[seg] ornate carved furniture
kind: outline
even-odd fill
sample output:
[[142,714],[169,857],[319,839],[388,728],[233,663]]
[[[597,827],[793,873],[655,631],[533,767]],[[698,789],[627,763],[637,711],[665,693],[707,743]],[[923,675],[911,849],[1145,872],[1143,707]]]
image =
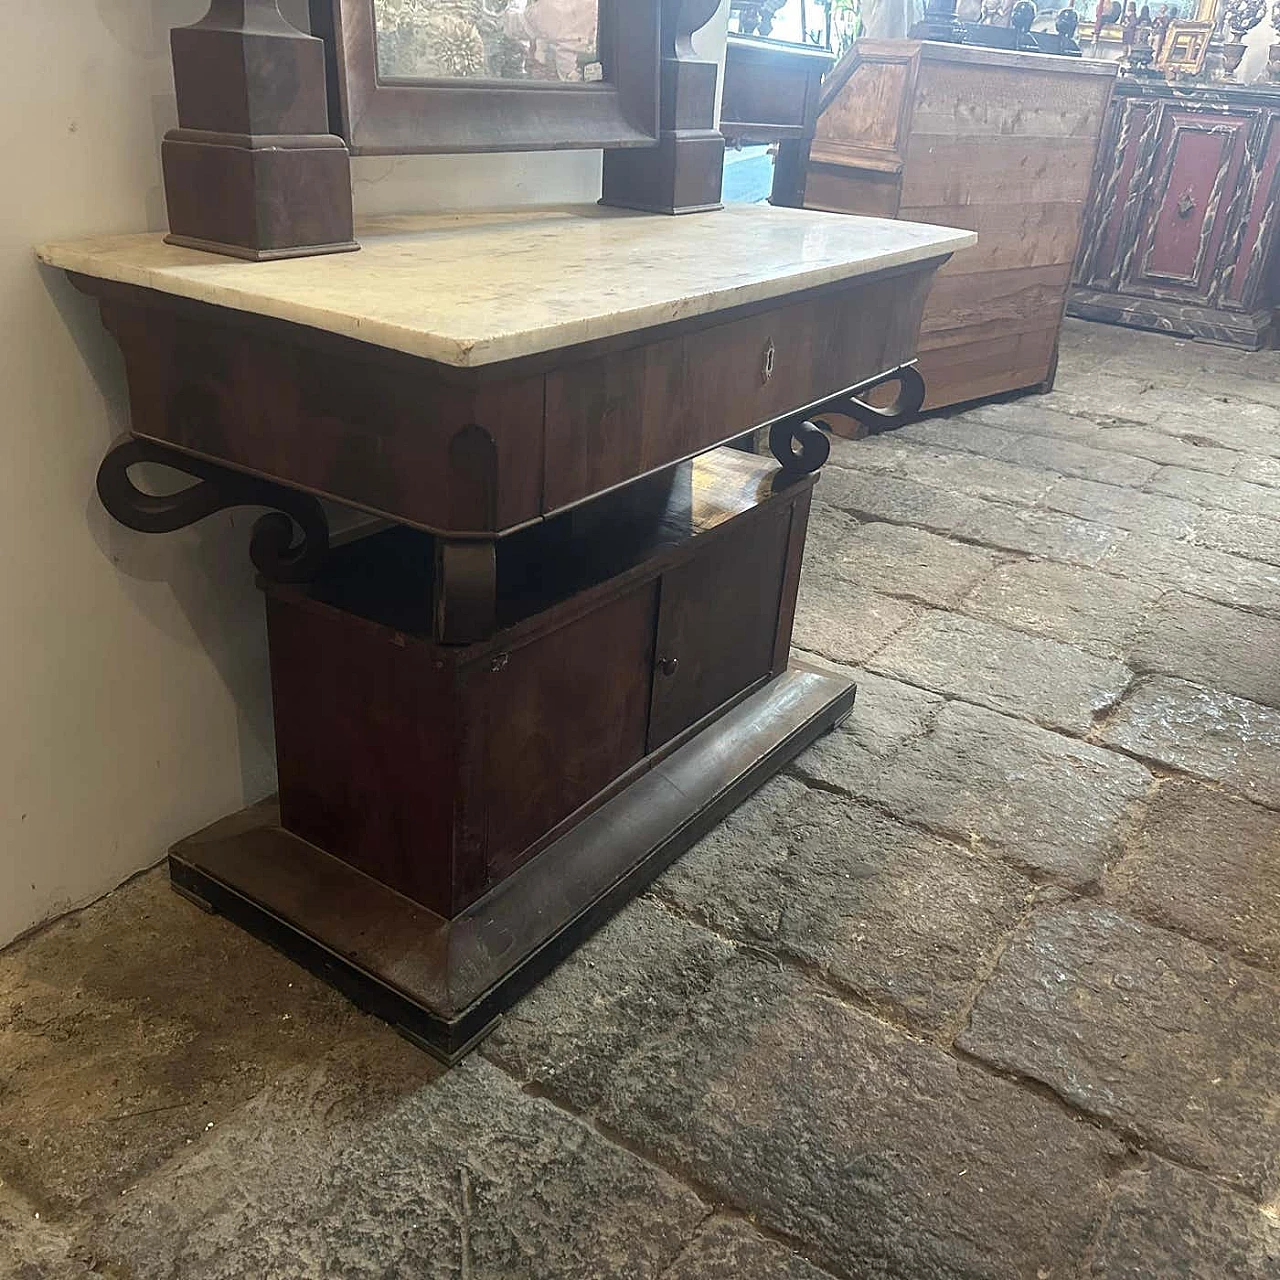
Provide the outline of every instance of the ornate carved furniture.
[[1272,341],[1278,265],[1276,218],[1280,164],[1280,91],[1222,85],[1196,87],[1120,82],[1107,119],[1068,310],[1074,315],[1258,350]]
[[[890,426],[854,394],[887,379],[912,392],[919,320],[936,266],[974,240],[968,232],[746,205],[680,219],[596,208],[388,220],[360,228],[361,253],[257,265],[164,244],[158,236],[112,237],[40,251],[95,299],[126,360],[132,431],[104,460],[98,488],[109,511],[134,528],[163,532],[238,502],[276,509],[256,525],[250,549],[266,594],[280,796],[222,821],[173,848],[174,885],[295,956],[438,1055],[456,1058],[538,977],[769,775],[852,707],[850,680],[787,659],[811,487],[828,442],[811,420],[829,406]],[[162,460],[198,483],[164,498],[132,485],[130,466]],[[320,499],[361,509],[381,522],[331,549]],[[776,460],[718,447],[767,423]]]
[[[1062,313],[1115,66],[1081,59],[998,52],[932,42],[858,40],[826,79],[814,139],[795,164],[780,161],[774,202],[824,210],[905,218],[977,231],[978,246],[959,252],[939,276],[923,316],[919,366],[927,386],[926,407],[941,407],[1015,390],[1048,388],[1053,382]],[[795,188],[785,186],[791,173],[798,175]]]

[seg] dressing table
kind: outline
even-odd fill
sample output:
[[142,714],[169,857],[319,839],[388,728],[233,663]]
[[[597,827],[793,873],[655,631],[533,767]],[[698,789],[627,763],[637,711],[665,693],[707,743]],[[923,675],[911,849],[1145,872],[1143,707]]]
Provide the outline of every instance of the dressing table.
[[[831,408],[888,427],[920,402],[913,358],[932,274],[972,233],[906,223],[747,205],[686,215],[591,206],[372,220],[355,226],[356,253],[282,254],[257,262],[143,234],[44,246],[39,255],[93,298],[124,356],[132,422],[98,473],[103,505],[130,528],[163,533],[233,504],[271,508],[255,525],[250,551],[266,597],[280,794],[179,842],[169,857],[174,888],[284,950],[441,1058],[455,1061],[538,978],[762,782],[852,709],[850,680],[788,658],[811,490],[829,444],[815,420]],[[636,155],[614,174],[622,206],[707,205],[678,157],[688,114]],[[161,497],[135,487],[129,469],[143,461],[185,472],[188,486]],[[366,515],[354,534],[330,541],[327,517],[334,503]],[[902,388],[898,407],[870,409],[861,392],[889,381]],[[772,457],[723,447],[768,425]],[[706,129],[695,128],[692,155],[708,155]],[[661,84],[669,97],[680,75],[667,66]]]

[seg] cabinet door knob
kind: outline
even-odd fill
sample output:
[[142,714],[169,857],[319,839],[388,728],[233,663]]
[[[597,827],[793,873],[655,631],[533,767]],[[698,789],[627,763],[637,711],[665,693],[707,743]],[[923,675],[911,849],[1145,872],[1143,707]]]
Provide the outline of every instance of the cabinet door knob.
[[674,657],[666,657],[659,659],[658,668],[663,675],[669,677],[674,675],[678,668],[678,659]]
[[1193,191],[1189,188],[1182,193],[1176,207],[1177,216],[1184,220],[1190,217],[1196,208],[1196,202]]

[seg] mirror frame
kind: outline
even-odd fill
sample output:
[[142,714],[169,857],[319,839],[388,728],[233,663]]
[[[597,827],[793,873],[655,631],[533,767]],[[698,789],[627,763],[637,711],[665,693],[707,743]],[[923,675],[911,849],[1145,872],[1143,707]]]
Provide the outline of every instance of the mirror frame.
[[660,22],[661,0],[599,0],[600,57],[606,78],[599,84],[567,85],[541,81],[458,80],[382,80],[378,74],[373,0],[310,0],[312,30],[325,44],[331,128],[345,140],[352,155],[445,153],[608,148],[655,145],[659,134]]

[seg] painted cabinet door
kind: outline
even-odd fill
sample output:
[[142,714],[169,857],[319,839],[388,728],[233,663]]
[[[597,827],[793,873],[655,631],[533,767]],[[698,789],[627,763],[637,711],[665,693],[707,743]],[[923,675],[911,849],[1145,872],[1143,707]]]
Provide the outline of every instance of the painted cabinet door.
[[[1211,112],[1168,106],[1162,110],[1140,222],[1126,262],[1122,266],[1122,286],[1127,292],[1209,304],[1215,289],[1216,269],[1233,221],[1240,216],[1238,193],[1248,185],[1249,137],[1259,120],[1256,111]],[[1142,191],[1135,173],[1135,196]]]

